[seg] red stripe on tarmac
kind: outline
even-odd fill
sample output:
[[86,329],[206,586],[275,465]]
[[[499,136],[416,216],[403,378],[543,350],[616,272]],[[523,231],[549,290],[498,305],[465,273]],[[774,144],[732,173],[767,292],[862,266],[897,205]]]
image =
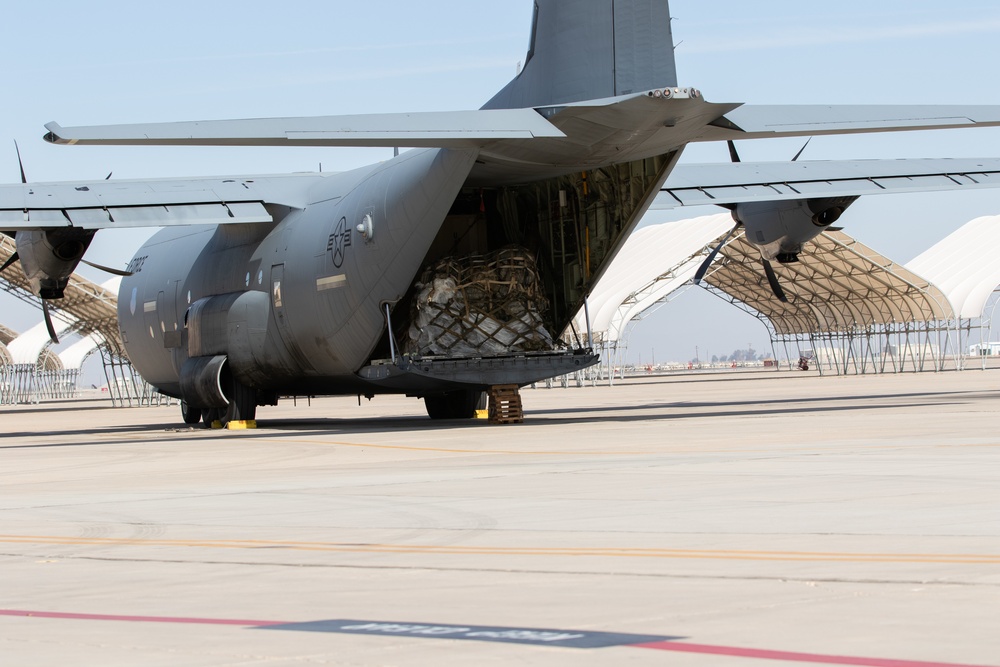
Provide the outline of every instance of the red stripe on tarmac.
[[247,626],[255,626],[278,625],[286,623],[282,621],[270,621],[231,619],[218,619],[187,617],[174,617],[119,615],[89,614],[0,609],[0,616],[34,617],[39,618],[114,621],[164,623]]
[[[629,645],[638,648],[711,655],[724,655],[734,657],[787,661],[818,664],[847,665],[866,667],[992,667],[983,665],[842,656],[699,644],[673,641],[660,641],[650,643]],[[252,627],[287,624],[287,621],[150,616],[93,614],[0,609],[0,616],[58,619],[162,623],[217,625]]]
[[820,664],[845,665],[868,667],[991,667],[984,665],[975,665],[955,663],[935,662],[843,656],[722,646],[697,644],[671,641],[661,641],[649,643],[631,645],[635,647],[668,651],[714,655]]

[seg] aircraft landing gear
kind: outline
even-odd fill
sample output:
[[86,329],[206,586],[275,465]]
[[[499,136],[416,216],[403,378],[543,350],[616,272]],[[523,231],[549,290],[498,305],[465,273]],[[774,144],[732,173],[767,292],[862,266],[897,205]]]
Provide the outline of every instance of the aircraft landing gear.
[[257,391],[240,383],[232,378],[227,384],[225,395],[230,401],[225,408],[196,408],[182,401],[181,406],[182,417],[185,424],[193,425],[203,421],[205,428],[211,428],[214,422],[219,422],[224,429],[230,422],[239,421],[250,421],[255,419],[257,403]]
[[194,408],[182,400],[180,405],[181,409],[182,418],[185,424],[192,425],[198,424],[202,420],[203,410],[199,408]]
[[257,392],[252,388],[246,386],[234,379],[230,384],[230,391],[225,394],[230,401],[224,412],[222,421],[224,426],[231,421],[247,421],[254,420],[257,406]]
[[430,418],[435,420],[446,419],[470,419],[474,417],[477,409],[485,408],[485,392],[474,390],[458,390],[441,394],[429,395],[424,397],[425,407]]

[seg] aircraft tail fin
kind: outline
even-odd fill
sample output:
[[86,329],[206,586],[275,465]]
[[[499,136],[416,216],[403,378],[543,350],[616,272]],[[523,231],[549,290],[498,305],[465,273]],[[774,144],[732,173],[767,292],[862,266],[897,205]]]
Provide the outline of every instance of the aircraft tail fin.
[[528,55],[522,71],[482,108],[490,109],[539,107],[611,97],[663,87],[673,87],[677,85],[668,0],[536,0]]

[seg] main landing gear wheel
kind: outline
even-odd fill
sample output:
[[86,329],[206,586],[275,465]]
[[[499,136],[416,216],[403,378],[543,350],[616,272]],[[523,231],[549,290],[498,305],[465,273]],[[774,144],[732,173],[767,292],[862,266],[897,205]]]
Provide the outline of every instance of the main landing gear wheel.
[[181,409],[182,418],[185,424],[192,425],[198,424],[202,420],[203,410],[199,408],[194,408],[186,403],[185,401],[181,401],[180,407]]
[[257,406],[257,394],[255,390],[233,379],[230,384],[229,390],[226,395],[230,402],[223,412],[222,421],[224,426],[231,421],[247,421],[254,420]]
[[228,405],[223,408],[196,409],[188,406],[183,400],[181,405],[183,420],[188,424],[196,424],[203,419],[205,428],[211,428],[214,422],[219,422],[224,429],[230,422],[239,421],[250,421],[255,419],[257,403],[257,391],[230,378],[224,378],[225,396],[229,401]]
[[484,401],[486,392],[475,390],[458,390],[441,394],[428,395],[424,397],[425,407],[430,418],[435,420],[444,419],[470,419],[474,417],[477,410]]

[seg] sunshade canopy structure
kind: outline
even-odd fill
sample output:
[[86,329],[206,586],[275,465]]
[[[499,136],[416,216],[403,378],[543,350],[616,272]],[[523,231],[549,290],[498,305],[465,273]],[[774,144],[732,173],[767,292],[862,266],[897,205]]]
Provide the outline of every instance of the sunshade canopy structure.
[[868,247],[841,231],[826,231],[803,248],[798,262],[773,265],[789,303],[779,301],[769,287],[758,250],[740,235],[722,250],[722,257],[706,275],[709,284],[760,313],[770,321],[778,335],[824,334],[870,330],[874,326],[919,322],[953,320],[954,313],[943,292],[925,279]]
[[[1000,248],[1000,216],[976,219],[904,267],[838,229],[827,230],[805,246],[797,262],[773,265],[789,302],[781,302],[770,289],[758,249],[744,239],[741,229],[731,237],[704,278],[702,285],[760,319],[771,332],[772,344],[841,345],[845,357],[865,355],[884,370],[887,359],[905,348],[903,354],[930,353],[935,368],[940,368],[946,350],[959,351],[957,346],[970,318],[981,318],[987,300],[1000,282],[1000,263],[993,260],[994,249]],[[734,222],[728,212],[715,215],[642,227],[633,234],[588,298],[590,321],[595,343],[617,349],[629,323],[688,284],[706,255],[725,237]],[[586,330],[586,313],[581,310],[574,322],[577,333]],[[851,353],[849,346],[861,345]]]
[[[729,212],[714,215],[641,227],[631,235],[589,297],[590,325],[596,339],[601,342],[615,342],[623,336],[627,323],[690,281],[707,252],[734,224]],[[577,333],[587,331],[586,314],[582,309],[573,320]]]
[[907,268],[927,278],[944,292],[959,318],[970,319],[983,317],[988,301],[1000,283],[1000,216],[984,216],[972,220],[909,262]]

